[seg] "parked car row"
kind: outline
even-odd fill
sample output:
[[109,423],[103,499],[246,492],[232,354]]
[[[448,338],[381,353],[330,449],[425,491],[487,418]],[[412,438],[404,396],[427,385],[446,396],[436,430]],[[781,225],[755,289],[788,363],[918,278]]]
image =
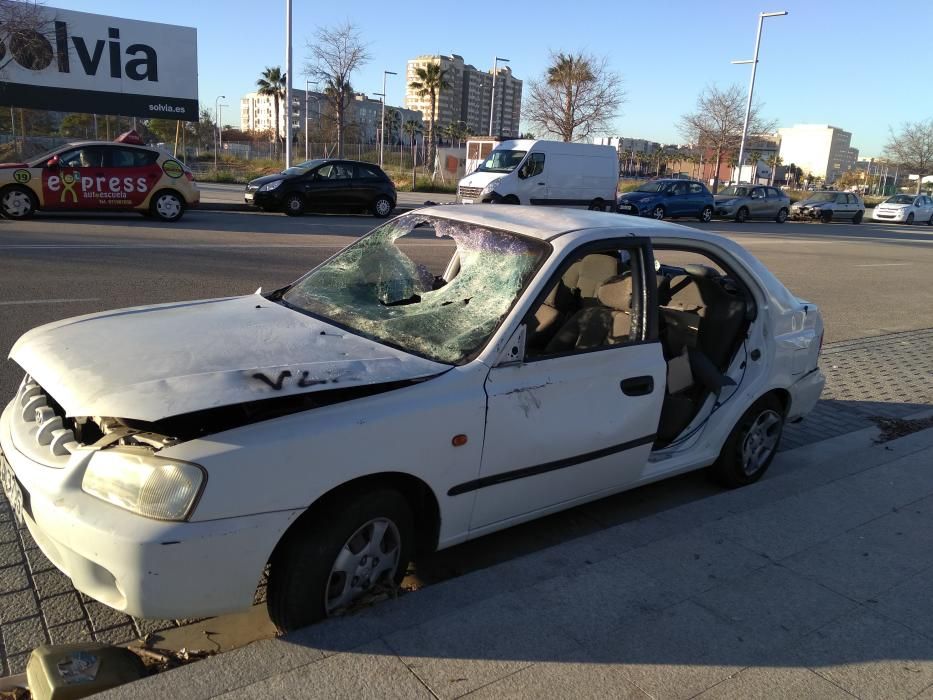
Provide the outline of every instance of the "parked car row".
[[619,196],[617,207],[619,213],[651,217],[657,219],[684,217],[695,217],[704,222],[709,221],[714,217],[732,219],[740,223],[750,219],[761,219],[772,220],[783,223],[788,217],[792,205],[788,196],[775,187],[744,185],[728,186],[716,195],[711,194],[703,182],[671,178],[653,180],[645,183],[636,190]]

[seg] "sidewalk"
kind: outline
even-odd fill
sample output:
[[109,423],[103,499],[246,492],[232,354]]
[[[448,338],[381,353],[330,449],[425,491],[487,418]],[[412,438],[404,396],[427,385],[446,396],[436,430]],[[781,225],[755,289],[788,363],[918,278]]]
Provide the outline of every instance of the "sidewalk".
[[346,618],[332,620],[283,638],[264,641],[111,691],[105,698],[406,697],[663,697],[835,697],[886,698],[933,697],[933,428],[882,444],[872,444],[873,428],[781,453],[764,480],[748,488],[724,492],[429,587]]

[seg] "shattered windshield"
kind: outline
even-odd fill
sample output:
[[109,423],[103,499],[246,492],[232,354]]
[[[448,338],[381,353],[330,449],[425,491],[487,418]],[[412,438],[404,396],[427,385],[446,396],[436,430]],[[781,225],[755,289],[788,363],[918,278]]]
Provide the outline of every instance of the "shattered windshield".
[[[405,215],[383,225],[303,277],[282,296],[285,304],[386,344],[442,363],[463,364],[478,353],[501,323],[549,252],[549,246],[543,242],[471,224],[423,215]],[[456,249],[451,260],[449,279],[432,274],[424,264],[416,264],[399,244],[406,243],[423,248],[425,235],[454,241]]]

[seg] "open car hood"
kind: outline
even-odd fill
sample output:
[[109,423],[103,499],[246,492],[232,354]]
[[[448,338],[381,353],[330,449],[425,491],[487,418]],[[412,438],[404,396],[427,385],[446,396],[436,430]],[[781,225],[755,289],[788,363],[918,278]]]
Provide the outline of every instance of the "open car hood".
[[343,388],[425,378],[446,371],[450,366],[418,357],[362,337],[270,301],[259,295],[131,308],[68,319],[35,328],[20,337],[9,355],[62,406],[68,416],[102,416],[152,421],[205,409],[271,398]]

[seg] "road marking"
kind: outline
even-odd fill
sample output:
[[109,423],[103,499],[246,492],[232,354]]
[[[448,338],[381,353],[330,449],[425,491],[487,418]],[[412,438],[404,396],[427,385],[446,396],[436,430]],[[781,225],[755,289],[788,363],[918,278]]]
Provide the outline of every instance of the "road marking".
[[864,268],[871,267],[877,267],[900,266],[909,266],[913,263],[878,263],[874,264],[859,264],[854,266],[857,267]]
[[0,301],[0,306],[23,305],[53,303],[78,303],[99,301],[101,298],[59,298],[55,299],[28,300],[6,301]]

